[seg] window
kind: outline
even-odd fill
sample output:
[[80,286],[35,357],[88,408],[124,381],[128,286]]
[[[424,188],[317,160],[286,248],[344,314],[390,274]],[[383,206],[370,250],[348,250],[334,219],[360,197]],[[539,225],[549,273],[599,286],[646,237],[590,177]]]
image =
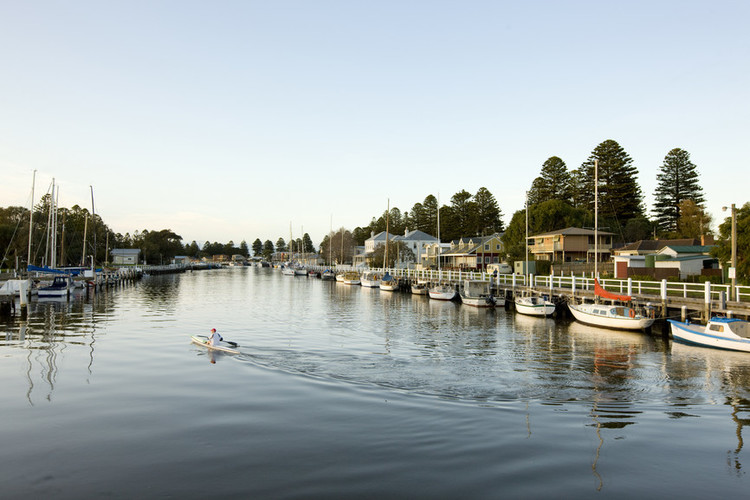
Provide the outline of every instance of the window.
[[485,250],[488,251],[490,250],[490,246],[489,244],[485,244],[484,247]]

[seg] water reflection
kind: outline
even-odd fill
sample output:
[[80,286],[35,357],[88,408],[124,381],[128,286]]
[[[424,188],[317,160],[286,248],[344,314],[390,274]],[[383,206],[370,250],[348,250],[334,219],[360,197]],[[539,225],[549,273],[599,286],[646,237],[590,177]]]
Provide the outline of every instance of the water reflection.
[[671,346],[670,373],[674,375],[672,404],[680,410],[670,413],[673,418],[695,417],[698,405],[707,404],[726,405],[729,409],[728,418],[732,424],[737,443],[735,448],[727,451],[727,464],[738,476],[742,468],[741,455],[744,445],[742,432],[744,427],[750,424],[750,355],[745,353],[706,348],[672,342]]
[[[4,323],[6,346],[25,350],[23,371],[27,387],[25,394],[30,406],[41,400],[51,402],[61,367],[68,358],[79,358],[82,352],[77,350],[83,346],[87,378],[92,374],[96,339],[96,328],[97,318],[106,318],[113,307],[113,302],[107,293],[94,293],[84,290],[75,290],[70,298],[47,298],[29,301],[26,316],[13,316]],[[75,353],[66,353],[71,349],[76,349]]]

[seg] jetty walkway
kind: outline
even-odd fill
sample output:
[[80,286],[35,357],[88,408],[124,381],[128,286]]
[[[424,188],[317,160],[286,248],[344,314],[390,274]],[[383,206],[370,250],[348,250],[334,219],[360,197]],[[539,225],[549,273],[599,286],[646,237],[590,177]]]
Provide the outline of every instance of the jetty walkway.
[[[705,321],[714,314],[750,319],[750,286],[735,286],[734,300],[729,301],[731,285],[725,284],[675,282],[666,280],[656,281],[640,281],[629,279],[599,279],[599,284],[610,292],[631,296],[636,303],[649,304],[659,310],[659,319],[691,317]],[[513,298],[518,294],[528,292],[548,295],[554,303],[564,303],[585,298],[594,299],[594,277],[554,275],[544,276],[509,274],[490,275],[486,273],[466,271],[393,269],[368,269],[381,274],[387,272],[401,283],[404,290],[409,290],[412,283],[450,283],[457,288],[465,280],[489,281],[496,296],[506,297],[506,303],[513,303]],[[357,270],[351,267],[339,266],[336,271]]]

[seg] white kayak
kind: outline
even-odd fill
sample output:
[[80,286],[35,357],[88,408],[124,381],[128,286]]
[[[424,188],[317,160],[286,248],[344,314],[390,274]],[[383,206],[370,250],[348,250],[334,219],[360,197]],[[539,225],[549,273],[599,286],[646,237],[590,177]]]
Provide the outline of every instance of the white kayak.
[[193,343],[200,345],[209,349],[230,353],[235,354],[239,354],[239,351],[234,348],[239,346],[233,342],[221,341],[220,345],[210,345],[208,342],[208,337],[204,336],[190,336]]

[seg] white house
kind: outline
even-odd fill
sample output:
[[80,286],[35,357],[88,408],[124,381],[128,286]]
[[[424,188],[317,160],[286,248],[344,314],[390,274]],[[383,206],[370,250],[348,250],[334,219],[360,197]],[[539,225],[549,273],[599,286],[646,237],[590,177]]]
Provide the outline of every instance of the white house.
[[113,249],[109,252],[112,257],[112,265],[136,265],[138,262],[138,258],[140,253],[140,249]]

